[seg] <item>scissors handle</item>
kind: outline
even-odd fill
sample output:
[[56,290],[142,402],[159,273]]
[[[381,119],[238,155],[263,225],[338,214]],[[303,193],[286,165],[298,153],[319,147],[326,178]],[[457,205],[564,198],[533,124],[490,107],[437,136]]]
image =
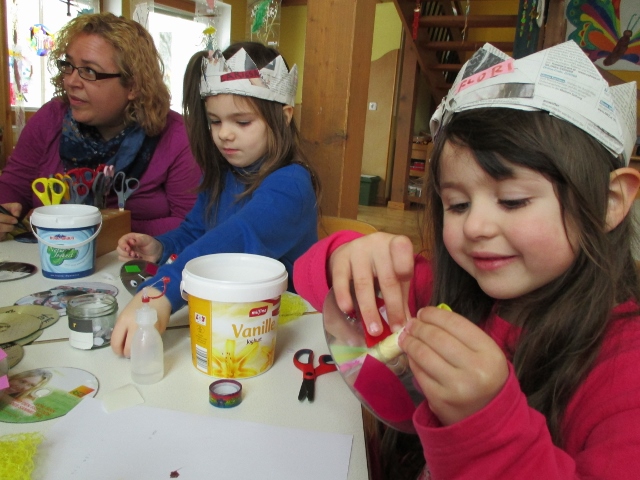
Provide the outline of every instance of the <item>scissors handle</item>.
[[326,373],[329,373],[337,370],[336,364],[331,355],[327,354],[324,354],[319,357],[319,366],[314,369],[316,377]]
[[61,202],[67,190],[67,187],[65,183],[56,178],[46,178],[42,177],[34,180],[32,184],[32,189],[38,198],[42,201],[43,205],[57,205]]
[[113,187],[116,192],[118,199],[118,206],[120,211],[124,210],[124,207],[127,200],[134,191],[138,189],[140,183],[137,178],[126,178],[125,173],[121,171],[116,174],[113,180]]
[[[294,355],[294,363],[297,368],[303,372],[303,378],[308,379],[315,379],[315,370],[313,366],[314,356],[313,350],[309,349],[302,349],[297,351]],[[308,360],[304,361],[300,359],[306,355]]]

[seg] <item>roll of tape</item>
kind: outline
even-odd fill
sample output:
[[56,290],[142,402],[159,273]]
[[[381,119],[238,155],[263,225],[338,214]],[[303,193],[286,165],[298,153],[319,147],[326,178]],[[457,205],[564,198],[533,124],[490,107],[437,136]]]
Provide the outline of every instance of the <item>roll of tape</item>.
[[217,380],[209,385],[209,391],[210,395],[209,400],[212,405],[221,408],[229,408],[234,407],[241,403],[242,397],[242,386],[238,381],[232,380]]

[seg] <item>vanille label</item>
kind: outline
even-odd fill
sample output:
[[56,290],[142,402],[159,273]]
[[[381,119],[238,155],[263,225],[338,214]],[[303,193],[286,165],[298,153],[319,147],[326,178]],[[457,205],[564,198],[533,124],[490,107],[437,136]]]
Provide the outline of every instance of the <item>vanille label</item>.
[[269,332],[276,328],[276,322],[270,317],[262,322],[261,326],[245,327],[243,323],[238,326],[236,324],[232,324],[232,326],[235,338],[237,339],[241,337],[246,338],[259,336]]

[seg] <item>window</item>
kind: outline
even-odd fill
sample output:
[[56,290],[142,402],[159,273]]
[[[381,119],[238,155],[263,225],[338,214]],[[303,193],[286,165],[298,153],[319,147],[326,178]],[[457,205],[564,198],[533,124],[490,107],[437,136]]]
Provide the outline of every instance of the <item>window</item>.
[[[199,21],[194,19],[194,14],[155,3],[152,11],[148,12],[148,23],[147,27],[151,34],[163,60],[165,68],[165,81],[171,92],[171,108],[176,111],[181,112],[183,79],[187,64],[192,55],[198,51],[205,49],[204,36],[203,30],[208,26],[206,19]],[[219,16],[215,20],[215,24],[218,48],[225,49],[230,43],[231,15],[231,6],[217,0],[216,4]],[[132,19],[137,16],[135,10],[132,14]],[[140,18],[141,22],[144,25],[144,18]],[[138,5],[138,13],[140,10],[140,5]]]
[[52,76],[47,67],[47,55],[50,50],[52,35],[81,11],[99,12],[99,0],[75,0],[69,4],[48,0],[1,0],[6,2],[7,14],[7,33],[10,58],[9,62],[11,105],[15,107],[21,94],[23,101],[21,106],[31,109],[37,109],[49,100],[53,94],[53,87],[50,82]]

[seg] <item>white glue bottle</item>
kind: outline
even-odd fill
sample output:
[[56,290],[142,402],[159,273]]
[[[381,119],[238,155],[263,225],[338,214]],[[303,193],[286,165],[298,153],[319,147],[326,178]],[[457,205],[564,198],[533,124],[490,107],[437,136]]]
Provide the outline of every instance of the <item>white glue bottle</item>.
[[134,382],[140,384],[152,384],[162,380],[164,373],[164,359],[163,344],[161,336],[155,326],[157,319],[157,313],[155,309],[151,308],[148,304],[150,300],[145,291],[143,295],[143,307],[137,310],[136,315],[136,322],[139,328],[135,333],[132,340],[130,362],[131,360],[131,377]]

